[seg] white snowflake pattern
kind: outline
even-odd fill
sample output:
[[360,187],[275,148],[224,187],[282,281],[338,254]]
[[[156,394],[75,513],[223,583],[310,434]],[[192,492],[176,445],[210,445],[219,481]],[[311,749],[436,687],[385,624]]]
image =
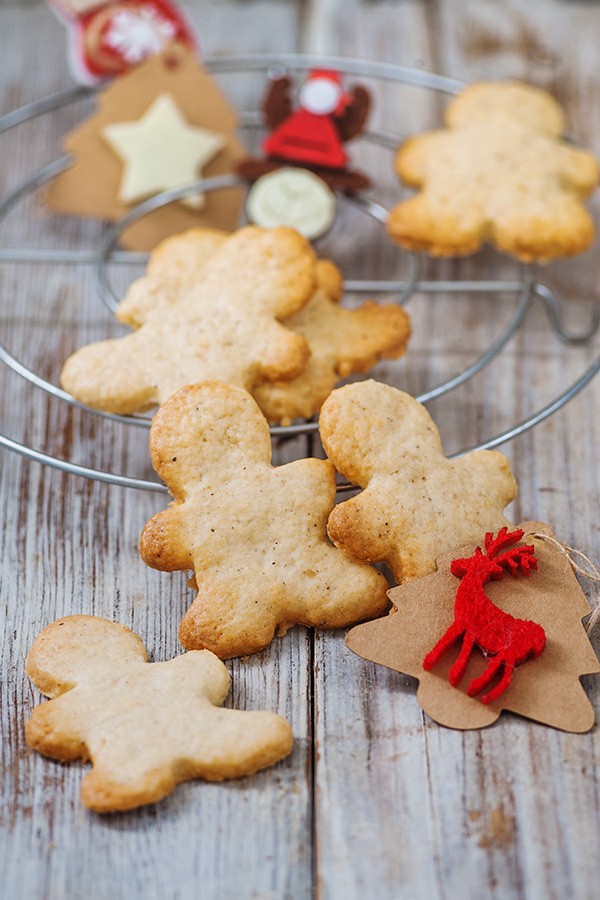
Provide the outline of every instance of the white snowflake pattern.
[[105,38],[106,44],[116,51],[129,63],[136,63],[151,55],[159,52],[176,35],[176,29],[173,23],[164,19],[150,6],[142,6],[137,10],[122,10],[115,13]]

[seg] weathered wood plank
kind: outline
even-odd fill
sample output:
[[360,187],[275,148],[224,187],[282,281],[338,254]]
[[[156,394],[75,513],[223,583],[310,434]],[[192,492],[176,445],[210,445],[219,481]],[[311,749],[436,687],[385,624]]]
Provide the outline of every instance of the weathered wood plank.
[[[293,755],[277,767],[256,777],[223,785],[185,784],[157,807],[105,818],[87,813],[78,800],[84,766],[63,766],[29,751],[24,742],[23,723],[39,697],[23,673],[24,658],[37,632],[58,616],[80,612],[101,615],[127,624],[142,636],[154,660],[167,659],[182,651],[177,640],[177,624],[193,597],[182,573],[169,576],[149,570],[138,557],[137,542],[143,524],[166,503],[162,496],[90,483],[2,454],[0,545],[2,549],[0,635],[2,736],[0,747],[0,844],[1,894],[6,897],[189,897],[204,896],[309,897],[312,879],[311,790],[310,637],[299,628],[250,661],[228,663],[234,682],[228,705],[276,710],[291,720],[296,740]],[[5,264],[0,269],[0,318],[3,341],[19,358],[56,383],[61,361],[75,346],[114,332],[117,327],[97,299],[91,267]],[[0,374],[3,433],[41,449],[95,467],[151,478],[145,432],[109,422],[55,402],[3,367]],[[71,80],[64,67],[64,31],[45,7],[0,10],[0,31],[12,39],[3,45],[3,110],[69,86]],[[213,4],[187,3],[189,14],[197,21],[205,53],[296,46],[295,7],[283,3]],[[2,188],[8,190],[58,154],[59,138],[85,113],[81,104],[41,118],[2,137]],[[94,248],[102,231],[100,224],[48,216],[36,196],[16,208],[1,229],[0,246]],[[280,461],[300,451],[284,445],[275,454]],[[116,273],[122,285],[136,273]],[[274,29],[258,27],[267,17]]]
[[[593,897],[595,889],[589,861],[600,846],[600,824],[596,798],[599,774],[597,728],[588,736],[565,735],[507,716],[486,732],[463,734],[442,729],[420,714],[413,680],[379,668],[348,653],[340,635],[320,635],[316,642],[316,857],[320,897],[424,898],[429,897]],[[598,84],[588,58],[590,44],[582,36],[598,28],[597,9],[588,5],[442,2],[423,4],[328,4],[329,32],[323,51],[340,53],[359,29],[363,56],[410,65],[423,58],[426,67],[459,79],[521,77],[553,90],[557,85],[574,136],[599,151]],[[504,447],[521,486],[512,510],[513,522],[534,516],[553,524],[562,539],[599,559],[598,506],[598,386],[597,382],[555,417]],[[598,336],[587,348],[566,347],[551,333],[543,310],[535,305],[521,333],[489,368],[459,389],[429,405],[449,451],[471,445],[506,428],[550,400],[583,371],[600,349]],[[489,343],[513,309],[515,298],[447,297],[442,294],[409,301],[415,334],[405,361],[380,368],[386,379],[417,393],[462,367]],[[598,287],[598,246],[581,258],[542,270],[538,276],[570,298],[567,311],[570,322],[583,321]],[[518,267],[487,251],[472,260],[425,265],[428,278],[519,276]],[[406,127],[389,89],[379,111],[389,130]],[[431,127],[432,106],[412,105],[410,126]],[[352,260],[363,276],[373,271],[367,254]],[[600,704],[597,677],[585,680],[596,709]],[[584,582],[587,595],[593,598],[598,589]]]

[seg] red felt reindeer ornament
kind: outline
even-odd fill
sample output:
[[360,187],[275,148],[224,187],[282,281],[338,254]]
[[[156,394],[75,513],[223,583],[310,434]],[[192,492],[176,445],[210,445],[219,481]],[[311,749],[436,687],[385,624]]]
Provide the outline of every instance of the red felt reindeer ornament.
[[485,593],[484,585],[492,579],[497,581],[508,572],[514,576],[521,572],[525,577],[538,568],[533,545],[510,547],[521,539],[524,533],[521,528],[509,533],[505,525],[495,538],[488,532],[485,537],[485,554],[478,546],[471,557],[451,561],[450,572],[461,580],[454,603],[454,620],[443,636],[423,660],[423,669],[430,671],[446,651],[458,640],[462,640],[460,652],[449,672],[448,679],[453,686],[458,686],[465,673],[472,650],[476,644],[490,660],[482,676],[472,680],[467,689],[468,696],[476,696],[490,684],[496,675],[501,675],[498,683],[481,698],[482,703],[487,704],[497,699],[510,685],[515,667],[528,660],[538,658],[545,648],[546,637],[544,629],[535,622],[516,618],[495,606]]
[[[418,679],[417,698],[424,712],[441,725],[462,730],[490,726],[506,710],[561,730],[583,733],[594,725],[594,709],[580,680],[583,674],[600,672],[598,661],[582,622],[591,609],[561,543],[546,522],[528,521],[486,536],[463,547],[439,556],[435,573],[408,581],[388,591],[394,613],[354,627],[345,638],[349,648],[361,657]],[[528,576],[535,571],[533,577],[505,578],[506,573]],[[455,641],[460,650],[446,653]],[[466,689],[456,689],[464,677]],[[536,547],[515,545],[530,542]],[[514,668],[522,664],[516,678]]]

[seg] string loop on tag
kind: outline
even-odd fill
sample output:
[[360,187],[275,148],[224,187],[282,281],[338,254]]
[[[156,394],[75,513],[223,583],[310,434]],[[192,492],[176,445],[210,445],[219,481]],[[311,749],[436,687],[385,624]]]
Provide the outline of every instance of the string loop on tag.
[[[600,584],[600,571],[589,557],[581,551],[568,545],[564,544],[554,537],[547,534],[539,533],[532,533],[531,537],[546,541],[554,545],[567,559],[573,571],[585,578],[595,583]],[[590,617],[584,627],[588,636],[600,620],[600,594],[591,602],[592,608]],[[589,568],[584,568],[577,563],[573,556],[575,556],[585,561]]]

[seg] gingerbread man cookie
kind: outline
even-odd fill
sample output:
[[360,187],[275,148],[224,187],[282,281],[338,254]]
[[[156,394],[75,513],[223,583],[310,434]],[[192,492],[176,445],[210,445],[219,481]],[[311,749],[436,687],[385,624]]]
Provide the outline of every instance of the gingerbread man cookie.
[[396,359],[404,354],[410,335],[410,318],[401,306],[368,301],[356,309],[348,309],[339,305],[335,297],[321,289],[316,291],[303,309],[286,320],[286,325],[306,338],[312,353],[303,372],[292,381],[265,383],[256,387],[253,393],[262,411],[270,421],[286,424],[298,417],[309,418],[317,413],[339,380],[352,374],[365,372],[382,359]]
[[93,768],[83,781],[82,798],[84,805],[98,812],[125,810],[157,801],[171,792],[178,783],[195,778],[218,781],[252,773],[273,764],[290,753],[293,741],[289,723],[274,713],[219,709],[229,691],[230,677],[224,665],[209,651],[193,651],[166,662],[149,664],[143,642],[128,628],[101,618],[79,615],[63,618],[49,625],[37,638],[27,658],[26,671],[38,689],[52,700],[35,709],[25,729],[28,743],[43,754],[62,761],[91,760]]
[[284,228],[268,230],[249,226],[232,235],[204,268],[203,275],[173,308],[165,309],[163,304],[148,314],[140,329],[123,338],[107,340],[82,348],[68,359],[61,373],[61,386],[84,404],[111,412],[125,414],[143,411],[163,402],[180,387],[211,377],[249,388],[262,381],[292,378],[299,374],[307,363],[309,351],[305,338],[291,332],[277,321],[298,310],[312,295],[315,284],[315,259],[311,246],[293,230]]
[[520,82],[490,82],[470,85],[449,103],[445,117],[446,128],[413,137],[400,148],[396,160],[397,173],[406,184],[420,189],[419,193],[392,209],[387,226],[391,237],[408,250],[425,250],[436,257],[473,253],[486,241],[526,262],[547,260],[580,253],[589,247],[594,237],[594,222],[580,202],[598,185],[598,166],[591,154],[559,139],[564,127],[561,109],[549,93]]
[[381,613],[387,605],[387,580],[370,566],[351,560],[327,542],[326,523],[336,498],[335,470],[329,461],[312,458],[272,467],[269,427],[252,397],[243,390],[218,382],[206,382],[179,390],[156,414],[151,429],[150,448],[154,468],[167,484],[174,498],[168,509],[152,518],[141,535],[140,552],[145,563],[163,571],[193,570],[198,595],[180,626],[180,640],[186,648],[208,648],[223,658],[249,654],[267,646],[275,634],[297,624],[327,628],[344,626]]
[[[382,358],[397,358],[404,353],[410,333],[410,318],[401,306],[393,304],[382,305],[369,301],[354,310],[339,306],[343,291],[342,277],[336,266],[330,260],[317,260],[315,272],[317,287],[308,303],[283,323],[308,341],[310,356],[304,371],[294,380],[260,384],[252,391],[268,421],[286,424],[295,418],[308,418],[317,413],[339,378],[365,371]],[[166,310],[175,306],[195,282],[202,279],[205,267],[227,239],[226,232],[203,228],[195,228],[165,240],[151,254],[146,275],[132,284],[116,312],[120,321],[138,327],[161,306]]]
[[508,523],[503,514],[504,507],[515,497],[517,488],[506,458],[497,451],[474,451],[454,460],[445,458],[437,429],[424,407],[409,395],[387,385],[372,380],[346,386],[334,391],[323,405],[320,417],[320,434],[326,453],[335,466],[348,480],[364,489],[360,494],[336,506],[329,518],[328,532],[335,544],[354,558],[371,562],[387,560],[399,584],[435,572],[436,558],[477,540],[488,531],[496,531]]

